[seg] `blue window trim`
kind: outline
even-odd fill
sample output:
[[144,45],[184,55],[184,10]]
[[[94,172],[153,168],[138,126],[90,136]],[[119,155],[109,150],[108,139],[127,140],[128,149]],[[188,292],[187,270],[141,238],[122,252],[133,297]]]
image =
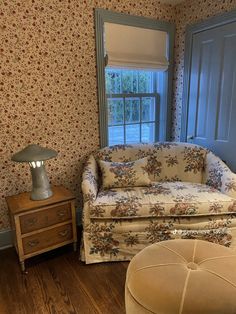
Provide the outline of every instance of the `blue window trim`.
[[104,23],[107,22],[139,27],[164,31],[168,33],[168,47],[169,67],[164,75],[162,92],[160,94],[160,122],[159,137],[160,141],[170,140],[171,134],[171,109],[172,91],[173,69],[174,63],[173,58],[175,26],[171,23],[148,18],[119,13],[98,8],[95,11],[95,25],[96,47],[97,69],[98,98],[99,104],[99,117],[100,139],[100,146],[103,147],[107,146],[108,141],[107,126],[108,126],[106,105],[105,80],[104,44]]

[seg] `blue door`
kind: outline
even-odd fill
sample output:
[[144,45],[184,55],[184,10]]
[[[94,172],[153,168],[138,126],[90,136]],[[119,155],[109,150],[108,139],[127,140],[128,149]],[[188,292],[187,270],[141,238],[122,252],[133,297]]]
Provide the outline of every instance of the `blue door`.
[[236,22],[230,23],[194,34],[192,40],[192,51],[191,60],[188,108],[187,137],[187,141],[207,147],[224,160],[233,171],[236,171]]

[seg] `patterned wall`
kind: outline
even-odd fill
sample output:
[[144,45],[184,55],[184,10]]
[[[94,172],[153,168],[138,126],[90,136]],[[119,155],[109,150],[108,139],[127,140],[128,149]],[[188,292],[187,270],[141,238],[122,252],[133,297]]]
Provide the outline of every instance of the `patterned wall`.
[[207,19],[209,17],[232,10],[232,9],[236,9],[236,0],[186,0],[182,3],[178,4],[175,8],[176,37],[175,42],[175,63],[174,84],[173,107],[172,105],[173,113],[173,134],[172,136],[174,140],[179,140],[180,136],[181,116],[182,101],[183,81],[184,57],[185,29],[187,24],[191,24],[199,21]]
[[62,184],[69,188],[76,194],[79,208],[81,205],[81,196],[80,189],[82,164],[85,158],[90,152],[99,147],[98,105],[97,94],[95,48],[94,19],[94,8],[98,7],[125,13],[170,21],[176,21],[177,29],[175,58],[176,62],[173,105],[173,139],[179,139],[183,68],[184,40],[184,30],[187,23],[191,23],[228,10],[236,7],[236,0],[187,0],[175,7],[162,4],[156,0],[83,0],[1,0],[0,5],[0,40],[2,44],[0,48],[0,93],[1,97],[0,116],[0,230],[9,229],[9,224],[5,196],[15,194],[23,191],[30,190],[31,181],[28,165],[10,162],[11,155],[31,143],[36,143],[53,148],[59,152],[58,158],[47,162],[47,169],[52,184]]
[[79,208],[81,204],[80,188],[82,161],[91,151],[99,147],[98,109],[96,74],[94,18],[94,8],[98,7],[126,13],[170,21],[174,19],[173,8],[167,5],[162,5],[156,0],[97,0],[4,0],[0,4],[0,12],[1,16],[0,27],[0,84],[1,103],[0,108],[0,215],[0,229],[9,229],[9,224],[5,196],[14,194],[24,191],[30,190],[31,182],[28,164],[18,164],[10,161],[11,155],[31,143],[36,143],[53,148],[60,153],[56,159],[48,161],[46,165],[50,179],[53,184],[62,184],[69,188],[76,194]]

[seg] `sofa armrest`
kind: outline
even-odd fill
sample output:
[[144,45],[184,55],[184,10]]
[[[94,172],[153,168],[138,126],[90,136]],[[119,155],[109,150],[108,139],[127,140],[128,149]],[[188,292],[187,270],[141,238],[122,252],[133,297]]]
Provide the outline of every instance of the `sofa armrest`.
[[231,197],[236,199],[236,174],[231,171],[228,167],[219,157],[215,156],[212,152],[208,152],[206,156],[205,163],[205,168],[203,178],[203,183],[204,183],[213,187],[217,189],[223,193],[226,194]]
[[82,188],[84,203],[93,201],[96,199],[98,190],[98,172],[97,163],[93,155],[91,155],[86,162],[82,176]]

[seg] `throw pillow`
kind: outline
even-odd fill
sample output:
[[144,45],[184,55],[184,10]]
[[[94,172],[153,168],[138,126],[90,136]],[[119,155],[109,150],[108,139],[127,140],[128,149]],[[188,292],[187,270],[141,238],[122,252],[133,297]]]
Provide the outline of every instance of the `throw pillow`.
[[152,183],[146,170],[148,161],[147,157],[140,159],[135,161],[125,162],[110,162],[99,160],[99,164],[101,169],[102,175],[103,188],[107,189],[110,188],[124,187],[135,186],[148,186]]

